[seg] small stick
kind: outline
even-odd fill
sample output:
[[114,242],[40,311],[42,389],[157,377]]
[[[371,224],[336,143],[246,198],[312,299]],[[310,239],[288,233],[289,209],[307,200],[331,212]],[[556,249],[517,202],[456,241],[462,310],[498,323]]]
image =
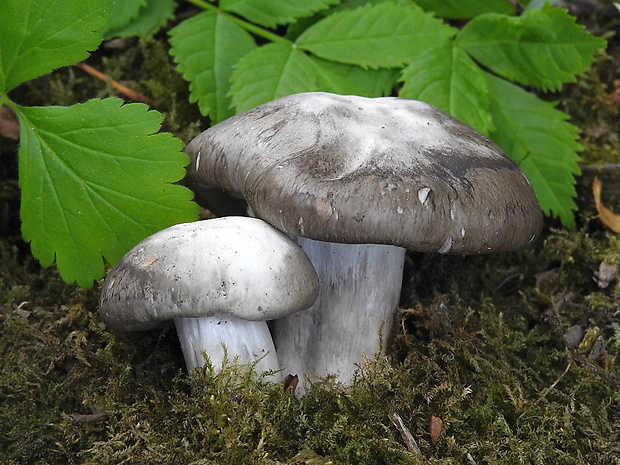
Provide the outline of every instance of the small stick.
[[119,92],[134,101],[148,104],[150,106],[154,106],[153,100],[134,90],[128,87],[123,85],[107,76],[96,69],[82,62],[78,62],[73,65],[83,70],[90,75],[110,85]]
[[401,417],[397,413],[393,413],[390,417],[394,425],[400,433],[403,440],[408,450],[414,454],[418,456],[422,455],[421,451],[419,448],[415,439],[409,430],[404,423]]
[[616,171],[620,171],[620,163],[605,163],[601,164],[593,164],[581,166],[582,172],[593,172]]
[[533,404],[520,414],[517,420],[518,420],[529,410],[534,407],[548,395],[557,385],[569,371],[573,362],[569,361],[566,368],[560,375],[551,385],[544,389],[544,390],[537,400],[533,402]]

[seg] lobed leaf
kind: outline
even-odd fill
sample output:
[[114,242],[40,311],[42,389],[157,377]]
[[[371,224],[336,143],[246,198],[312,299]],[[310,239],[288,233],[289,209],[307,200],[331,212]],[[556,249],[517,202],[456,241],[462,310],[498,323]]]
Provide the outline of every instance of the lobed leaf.
[[111,98],[103,100],[92,100],[70,107],[15,107],[21,125],[21,142],[19,150],[19,180],[22,193],[21,216],[23,238],[31,242],[32,254],[45,266],[51,265],[55,257],[63,279],[88,287],[104,273],[102,256],[112,265],[141,239],[167,226],[196,219],[197,210],[189,190],[173,183],[183,178],[187,157],[181,152],[182,142],[167,134],[157,133],[163,116],[142,104],[122,104],[121,99]]
[[490,103],[488,87],[483,72],[475,62],[461,49],[455,46],[453,41],[447,41],[433,48],[403,70],[401,78],[403,85],[399,93],[399,97],[418,99],[434,105],[484,134],[488,135],[494,128],[489,109]]
[[139,10],[138,15],[121,26],[113,29],[111,27],[106,34],[106,39],[117,37],[151,37],[158,31],[167,24],[168,21],[174,18],[174,10],[177,3],[173,0],[146,0],[144,6]]
[[190,82],[190,102],[198,102],[201,113],[211,118],[213,122],[219,122],[233,115],[232,104],[229,96],[230,80],[233,73],[233,66],[244,56],[256,48],[253,38],[244,30],[224,15],[213,12],[204,12],[185,21],[170,31],[171,53],[185,79]]
[[273,28],[281,24],[286,24],[294,22],[299,18],[309,16],[316,12],[338,3],[341,0],[306,0],[302,1],[292,0],[221,0],[219,6],[222,10],[233,12],[242,16],[253,22],[269,28]]
[[439,1],[435,0],[416,0],[416,3],[426,11],[433,12],[436,16],[455,19],[466,19],[471,18],[488,13],[495,13],[507,15],[511,15],[515,13],[515,9],[513,5],[505,0],[443,0]]
[[544,90],[559,90],[563,83],[576,81],[575,75],[586,70],[597,52],[606,46],[604,40],[594,37],[585,31],[584,27],[576,24],[575,19],[564,10],[546,5],[540,9],[527,11],[521,17],[511,17],[495,14],[482,15],[471,20],[462,30],[457,38],[457,44],[464,49],[479,62],[499,75],[522,84],[532,84]]
[[430,47],[454,35],[456,30],[412,5],[408,6],[390,2],[385,2],[333,14],[310,27],[297,39],[296,44],[301,48],[327,60],[356,65],[366,68],[386,68],[403,66],[413,61]]
[[104,26],[109,18],[110,4],[109,0],[85,0],[78,2],[71,0],[2,0],[2,11],[0,15],[0,93],[7,92],[22,83],[50,72],[56,68],[72,64],[86,58],[89,50],[95,50],[101,42],[101,37],[96,31]]
[[491,112],[496,129],[491,135],[492,139],[518,163],[529,179],[536,193],[542,210],[548,216],[559,217],[565,227],[574,227],[573,211],[578,208],[572,199],[576,196],[574,176],[580,173],[578,162],[580,158],[577,152],[581,150],[581,146],[577,143],[576,128],[567,122],[568,116],[555,108],[555,104],[543,101],[533,94],[500,78],[485,74],[491,97]]

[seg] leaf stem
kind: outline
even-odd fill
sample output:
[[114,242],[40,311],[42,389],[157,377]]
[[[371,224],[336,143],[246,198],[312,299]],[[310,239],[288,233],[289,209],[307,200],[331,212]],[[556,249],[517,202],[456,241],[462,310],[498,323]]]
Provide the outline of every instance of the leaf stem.
[[272,42],[286,43],[288,44],[292,43],[288,40],[259,26],[253,24],[249,22],[230,14],[216,6],[211,4],[204,0],[187,0],[191,3],[200,8],[218,13],[219,14],[223,14],[229,19],[242,28],[249,32]]

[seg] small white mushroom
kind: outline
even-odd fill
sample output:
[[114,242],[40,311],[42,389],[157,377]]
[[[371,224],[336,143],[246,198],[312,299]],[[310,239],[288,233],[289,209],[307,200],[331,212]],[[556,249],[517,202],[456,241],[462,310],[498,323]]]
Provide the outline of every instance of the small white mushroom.
[[278,371],[280,367],[266,321],[286,316],[309,307],[318,295],[318,280],[313,267],[299,246],[282,233],[259,219],[240,217],[228,217],[176,225],[158,232],[135,246],[108,274],[101,293],[99,312],[105,324],[113,330],[134,331],[154,329],[160,321],[174,319],[188,371],[203,365],[205,352],[216,369],[226,360],[247,364],[256,363],[256,372]]

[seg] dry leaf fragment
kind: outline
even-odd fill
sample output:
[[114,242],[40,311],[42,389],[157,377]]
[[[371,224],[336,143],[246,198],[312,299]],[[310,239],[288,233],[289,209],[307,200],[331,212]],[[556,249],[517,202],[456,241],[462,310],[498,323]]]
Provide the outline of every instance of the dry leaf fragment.
[[433,445],[435,445],[437,442],[444,429],[444,423],[442,419],[438,417],[433,415],[430,420],[430,438]]
[[599,218],[603,224],[616,233],[620,233],[620,215],[615,214],[604,205],[602,204],[601,199],[602,183],[596,176],[593,181],[592,188],[595,206],[597,211],[599,214]]

